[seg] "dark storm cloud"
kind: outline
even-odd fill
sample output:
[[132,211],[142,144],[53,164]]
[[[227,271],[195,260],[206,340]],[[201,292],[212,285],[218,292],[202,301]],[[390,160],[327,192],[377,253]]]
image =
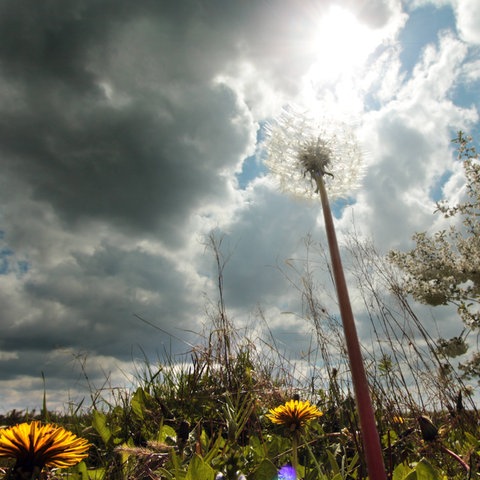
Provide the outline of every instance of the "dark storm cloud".
[[41,373],[52,373],[52,379],[56,378],[65,379],[71,377],[75,364],[75,357],[70,353],[64,351],[66,354],[63,362],[55,362],[54,359],[59,355],[54,353],[52,348],[48,353],[43,351],[33,350],[19,352],[16,357],[9,359],[0,359],[0,367],[4,373],[2,375],[2,381],[14,379],[19,376],[32,376],[39,380],[41,379]]
[[[232,154],[213,144],[215,138],[231,136],[230,146],[241,148],[234,128],[229,128],[223,112],[227,110],[234,111],[235,107],[233,95],[224,89],[217,87],[198,98],[193,95],[189,103],[193,113],[179,108],[174,113],[165,105],[163,114],[168,115],[168,121],[162,121],[150,106],[137,104],[117,112],[112,108],[93,105],[75,113],[68,109],[54,112],[25,112],[3,115],[0,121],[0,140],[4,156],[11,159],[7,167],[32,185],[34,198],[51,203],[66,223],[73,224],[85,217],[101,219],[139,234],[160,230],[164,240],[171,241],[178,236],[178,228],[188,216],[188,210],[216,191],[221,194],[224,188],[218,175],[223,162],[232,162]],[[194,121],[196,112],[209,112],[209,122]],[[206,157],[202,148],[213,155]]]
[[[50,270],[25,284],[25,299],[32,307],[29,318],[19,321],[13,318],[5,323],[0,344],[0,351],[8,352],[50,351],[57,348],[69,348],[82,349],[86,344],[91,352],[104,355],[113,355],[118,358],[129,359],[131,344],[141,344],[147,351],[153,351],[160,343],[157,337],[148,334],[142,338],[147,330],[153,330],[133,315],[143,315],[161,328],[172,331],[171,325],[178,329],[187,324],[191,304],[188,296],[177,296],[185,287],[185,279],[176,269],[175,265],[166,259],[137,250],[123,250],[110,245],[105,245],[91,255],[73,253],[73,259]],[[154,304],[143,301],[150,295],[155,298]]]
[[[219,175],[223,168],[235,168],[248,140],[249,126],[233,125],[239,114],[235,95],[224,87],[212,84],[213,71],[202,77],[192,75],[202,63],[190,50],[183,39],[179,47],[174,38],[166,37],[162,27],[167,24],[170,33],[182,39],[182,25],[172,29],[172,18],[160,16],[153,21],[143,20],[148,3],[143,3],[136,9],[107,2],[63,2],[61,8],[53,8],[52,3],[31,2],[30,8],[23,2],[5,2],[0,13],[0,24],[5,40],[0,48],[0,71],[14,90],[16,102],[3,107],[0,123],[0,148],[4,168],[31,186],[34,198],[50,203],[66,224],[73,224],[86,218],[94,218],[113,223],[118,228],[142,235],[149,232],[160,233],[165,242],[178,242],[180,230],[190,210],[206,199],[225,194],[225,186]],[[119,106],[105,92],[109,87],[128,99]],[[145,52],[134,50],[136,39],[133,34],[139,34]],[[179,49],[180,56],[171,55],[171,45]],[[165,45],[147,42],[162,39]],[[116,60],[118,46],[123,49]],[[167,10],[167,15],[175,15],[175,11]]]
[[100,23],[90,23],[83,17],[84,9],[79,2],[65,1],[61,6],[56,2],[48,1],[44,2],[26,1],[22,2],[4,1],[0,7],[0,26],[2,38],[0,50],[2,73],[10,78],[22,79],[38,93],[51,82],[55,86],[68,85],[72,90],[85,91],[93,88],[94,77],[86,70],[85,60],[86,48],[103,33]]

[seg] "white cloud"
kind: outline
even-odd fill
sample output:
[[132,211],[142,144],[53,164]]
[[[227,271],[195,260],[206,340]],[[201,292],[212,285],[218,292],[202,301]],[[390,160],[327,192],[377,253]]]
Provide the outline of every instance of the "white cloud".
[[456,25],[461,38],[465,42],[475,45],[480,43],[480,34],[478,28],[480,21],[480,4],[475,0],[411,0],[407,3],[409,8],[413,9],[427,5],[432,5],[438,8],[446,6],[451,6],[454,10],[456,17]]
[[[467,53],[465,45],[446,33],[441,39],[438,49],[428,45],[410,77],[406,80],[399,71],[395,58],[388,83],[394,87],[390,100],[383,94],[384,103],[378,110],[365,115],[362,130],[362,138],[370,153],[369,167],[364,190],[359,196],[359,202],[354,208],[356,221],[367,231],[373,232],[380,247],[404,245],[413,233],[428,224],[435,207],[430,192],[439,176],[451,169],[453,160],[449,153],[449,145],[454,130],[467,128],[479,119],[475,108],[461,108],[453,103],[451,93],[461,72],[462,62]],[[399,72],[396,79],[394,72]]]
[[454,3],[457,16],[457,25],[460,34],[463,40],[469,43],[480,45],[480,33],[479,29],[480,21],[480,5],[478,1],[474,0],[456,0]]

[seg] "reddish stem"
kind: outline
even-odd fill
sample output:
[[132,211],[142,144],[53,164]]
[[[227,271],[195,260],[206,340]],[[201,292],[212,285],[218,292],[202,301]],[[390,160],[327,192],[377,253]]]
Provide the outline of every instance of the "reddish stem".
[[314,176],[320,194],[323,210],[324,218],[334,277],[342,320],[356,401],[359,416],[368,473],[370,480],[386,480],[387,476],[384,465],[379,435],[376,427],[376,423],[360,346],[341,260],[330,206],[322,174]]
[[470,472],[470,468],[468,464],[458,455],[454,452],[443,445],[444,444],[439,443],[440,447],[443,451],[451,456],[458,462],[460,463],[467,473]]

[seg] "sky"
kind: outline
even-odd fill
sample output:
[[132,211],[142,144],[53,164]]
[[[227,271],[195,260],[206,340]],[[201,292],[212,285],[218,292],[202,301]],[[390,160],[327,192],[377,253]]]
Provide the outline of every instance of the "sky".
[[[179,2],[108,0],[19,1],[3,0],[0,4],[0,300],[0,411],[40,408],[45,387],[49,408],[59,409],[88,400],[90,387],[129,385],[144,359],[154,363],[165,354],[180,361],[209,328],[218,298],[215,259],[207,243],[212,231],[221,248],[225,300],[229,317],[240,329],[258,326],[259,311],[270,332],[294,359],[306,343],[309,329],[298,316],[285,316],[283,312],[302,312],[301,296],[285,274],[289,260],[305,258],[305,238],[323,241],[324,231],[320,203],[294,199],[280,191],[264,164],[264,127],[290,105],[350,124],[364,153],[365,177],[361,185],[346,202],[334,204],[336,227],[340,241],[354,230],[373,241],[379,252],[413,247],[411,238],[415,231],[434,231],[440,219],[433,215],[436,199],[460,199],[464,177],[450,141],[460,129],[472,134],[479,132],[480,84],[480,3],[476,0],[258,0],[254,1],[186,0]],[[458,335],[460,325],[444,321],[444,334]],[[368,344],[371,333],[360,321],[360,335]]]

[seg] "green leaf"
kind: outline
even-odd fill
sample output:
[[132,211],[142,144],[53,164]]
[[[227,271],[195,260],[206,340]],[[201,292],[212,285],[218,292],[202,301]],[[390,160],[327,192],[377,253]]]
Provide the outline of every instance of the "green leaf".
[[105,478],[105,470],[104,468],[100,468],[87,470],[86,466],[85,465],[85,469],[80,470],[80,472],[82,480],[104,480]]
[[145,394],[142,388],[138,388],[133,395],[130,404],[133,412],[135,416],[144,421],[145,402],[146,398],[145,399]]
[[107,420],[106,415],[94,409],[93,414],[92,425],[95,430],[100,436],[105,445],[108,445],[112,437],[112,433],[107,424]]
[[211,466],[204,462],[204,461],[199,455],[195,455],[190,462],[185,479],[186,480],[200,480],[198,479],[207,480],[214,480],[215,472]]
[[171,427],[167,425],[162,425],[158,433],[157,440],[159,442],[166,443],[166,441],[168,437],[172,438],[176,438],[176,431]]
[[416,474],[414,470],[412,468],[405,464],[400,464],[394,469],[393,473],[392,480],[406,480],[412,472],[415,475],[409,479],[412,480],[416,478]]
[[220,452],[223,448],[225,444],[225,440],[220,434],[215,441],[213,445],[209,450],[204,456],[204,461],[210,464],[213,460]]
[[175,451],[176,450],[172,450],[171,453],[171,460],[175,474],[175,475],[177,479],[180,475],[181,467],[181,460],[179,456]]
[[351,459],[348,464],[347,469],[349,473],[353,472],[353,470],[357,467],[359,459],[359,456],[358,451]]
[[333,473],[335,474],[339,474],[340,472],[340,467],[339,467],[334,454],[329,450],[327,449],[326,451],[331,468]]
[[417,480],[441,480],[441,477],[437,471],[433,467],[426,459],[421,459],[417,464],[415,470],[417,474]]
[[82,476],[85,478],[88,478],[87,469],[86,465],[84,461],[80,461],[75,467],[76,469],[80,474]]
[[463,434],[470,445],[476,449],[477,451],[480,447],[480,440],[476,437],[468,432],[463,432]]
[[251,450],[250,450],[254,457],[254,462],[258,462],[264,458],[267,454],[267,446],[262,442],[258,436],[251,436],[249,440],[249,445]]
[[273,463],[269,459],[264,459],[259,465],[255,471],[253,475],[253,480],[271,480],[277,476],[277,469]]

